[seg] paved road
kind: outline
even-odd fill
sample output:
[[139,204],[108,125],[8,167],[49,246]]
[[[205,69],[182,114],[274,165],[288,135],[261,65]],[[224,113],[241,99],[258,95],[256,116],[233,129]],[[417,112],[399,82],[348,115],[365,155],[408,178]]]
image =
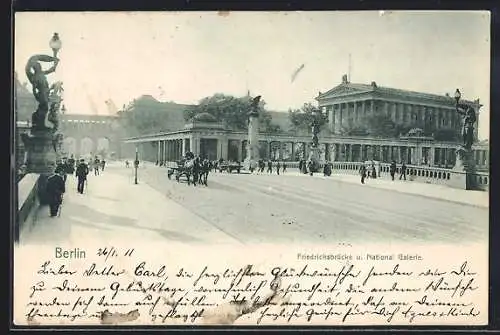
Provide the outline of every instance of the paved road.
[[[293,175],[252,175],[211,173],[208,187],[200,186],[195,187],[168,179],[166,169],[149,165],[139,171],[139,182],[148,184],[172,200],[199,216],[228,235],[245,243],[305,242],[342,243],[360,242],[367,243],[390,242],[394,243],[405,242],[430,243],[443,242],[460,244],[488,240],[488,209],[398,192],[338,181],[333,177],[329,180]],[[131,176],[134,170],[116,166],[108,168],[110,172]]]

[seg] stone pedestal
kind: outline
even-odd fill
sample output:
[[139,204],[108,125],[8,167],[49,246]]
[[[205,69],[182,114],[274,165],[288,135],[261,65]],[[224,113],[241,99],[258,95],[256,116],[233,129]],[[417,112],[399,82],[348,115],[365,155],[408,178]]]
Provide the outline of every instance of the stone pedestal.
[[309,155],[308,160],[312,162],[312,165],[309,171],[311,173],[318,172],[320,169],[320,148],[316,147],[312,147],[311,146]]
[[259,127],[259,121],[257,116],[251,115],[249,118],[248,131],[247,154],[243,166],[247,170],[253,170],[257,168],[259,157],[259,141],[258,137]]
[[470,149],[466,149],[462,147],[456,150],[456,160],[455,165],[450,174],[449,186],[456,188],[467,190],[473,190],[477,188],[474,174],[476,170],[474,156],[474,152]]
[[48,203],[46,193],[46,184],[48,177],[55,171],[57,157],[56,146],[57,144],[54,140],[54,133],[49,130],[32,130],[30,134],[23,135],[23,140],[26,152],[26,165],[27,173],[33,173],[40,174],[40,178],[38,184],[38,193],[40,204],[44,205]]

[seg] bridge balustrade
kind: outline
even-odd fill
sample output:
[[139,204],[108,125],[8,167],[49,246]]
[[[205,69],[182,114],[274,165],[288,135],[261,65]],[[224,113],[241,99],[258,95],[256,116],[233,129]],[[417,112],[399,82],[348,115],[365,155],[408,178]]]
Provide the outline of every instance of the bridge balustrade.
[[18,197],[17,216],[14,225],[14,233],[15,241],[18,242],[20,234],[23,229],[29,229],[34,222],[34,215],[39,206],[38,191],[37,193],[40,175],[31,173],[24,175],[24,177],[18,181]]

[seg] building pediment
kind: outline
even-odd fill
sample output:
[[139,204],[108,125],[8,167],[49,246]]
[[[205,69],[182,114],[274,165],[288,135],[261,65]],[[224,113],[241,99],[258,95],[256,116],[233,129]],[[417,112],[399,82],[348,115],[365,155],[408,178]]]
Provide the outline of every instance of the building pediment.
[[372,91],[365,88],[363,88],[355,87],[355,86],[347,84],[341,84],[324,93],[320,93],[318,97],[317,98],[318,100],[329,99],[349,95],[359,94],[364,93],[370,92]]

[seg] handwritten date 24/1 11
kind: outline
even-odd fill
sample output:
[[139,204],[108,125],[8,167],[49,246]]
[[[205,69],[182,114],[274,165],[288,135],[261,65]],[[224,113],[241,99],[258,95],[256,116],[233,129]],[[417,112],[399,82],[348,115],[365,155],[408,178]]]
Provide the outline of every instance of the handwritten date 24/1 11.
[[115,257],[122,256],[131,257],[133,254],[135,249],[133,248],[127,249],[123,251],[118,250],[114,247],[106,247],[102,248],[99,248],[97,252],[97,256],[105,257],[105,261],[106,260],[110,257]]

